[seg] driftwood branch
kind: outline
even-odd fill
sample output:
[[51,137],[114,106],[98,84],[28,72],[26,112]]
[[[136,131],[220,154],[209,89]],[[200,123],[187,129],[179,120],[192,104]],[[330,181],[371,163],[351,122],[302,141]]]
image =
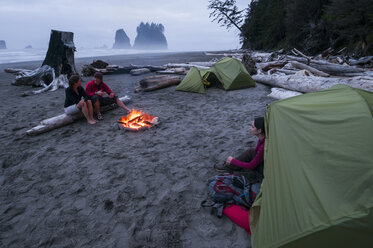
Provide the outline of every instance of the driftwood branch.
[[54,78],[53,79],[54,72],[53,68],[47,65],[38,68],[34,70],[28,70],[20,69],[8,68],[4,70],[5,72],[10,73],[16,75],[15,81],[11,84],[17,86],[22,85],[38,87],[42,86],[43,87],[44,87],[52,82]]
[[[40,124],[26,131],[26,134],[31,135],[35,135],[43,133],[72,123],[76,120],[83,118],[83,116],[77,115],[72,116],[64,114],[62,114],[42,121],[41,120]],[[103,106],[101,109],[102,113],[103,112],[116,108],[117,107],[116,103],[111,105]],[[127,103],[131,100],[130,99],[127,95],[123,97],[119,98],[122,102]]]

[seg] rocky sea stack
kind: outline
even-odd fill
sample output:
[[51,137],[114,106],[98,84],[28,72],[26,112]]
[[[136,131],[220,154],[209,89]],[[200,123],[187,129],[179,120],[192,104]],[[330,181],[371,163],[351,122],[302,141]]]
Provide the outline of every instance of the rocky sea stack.
[[167,41],[165,35],[163,34],[164,30],[164,26],[162,24],[148,23],[144,24],[142,21],[141,23],[137,28],[137,35],[135,39],[134,46],[132,46],[136,49],[167,49]]
[[6,45],[5,40],[0,40],[0,49],[6,49]]
[[116,32],[115,38],[115,42],[113,46],[113,49],[130,49],[131,47],[130,40],[129,38],[123,29],[118,29]]

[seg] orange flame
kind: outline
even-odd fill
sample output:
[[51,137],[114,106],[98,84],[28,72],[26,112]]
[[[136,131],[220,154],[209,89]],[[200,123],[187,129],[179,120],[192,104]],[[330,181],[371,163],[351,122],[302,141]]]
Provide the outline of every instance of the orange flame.
[[147,113],[143,112],[140,110],[136,110],[132,109],[130,113],[126,116],[120,118],[119,122],[123,127],[135,129],[137,130],[144,126],[149,127],[153,126],[152,125],[152,122],[155,117],[156,116],[151,116]]

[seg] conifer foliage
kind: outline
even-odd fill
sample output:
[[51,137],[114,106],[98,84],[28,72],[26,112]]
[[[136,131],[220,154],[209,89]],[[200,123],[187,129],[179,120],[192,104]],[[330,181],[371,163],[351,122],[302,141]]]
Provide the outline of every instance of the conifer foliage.
[[211,0],[208,7],[211,11],[210,16],[221,25],[228,27],[226,28],[236,27],[240,32],[240,36],[243,48],[270,50],[283,48],[287,49],[295,47],[305,52],[312,54],[322,51],[330,47],[336,49],[341,49],[346,47],[348,52],[352,52],[358,55],[373,55],[373,0],[315,0],[311,1],[307,0],[256,0],[248,1],[248,5],[246,9],[239,11],[234,0]]

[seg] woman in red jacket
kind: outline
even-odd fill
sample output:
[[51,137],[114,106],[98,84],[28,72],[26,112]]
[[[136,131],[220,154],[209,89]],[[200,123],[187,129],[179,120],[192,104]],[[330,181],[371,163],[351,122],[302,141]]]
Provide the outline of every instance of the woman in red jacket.
[[246,151],[236,158],[229,156],[226,160],[224,164],[215,166],[216,170],[221,171],[226,171],[230,172],[235,171],[239,171],[243,169],[246,171],[250,171],[249,180],[252,181],[261,181],[263,178],[264,154],[265,136],[264,119],[263,117],[259,117],[254,119],[251,124],[250,131],[251,134],[258,137],[258,142],[255,149],[250,149]]

